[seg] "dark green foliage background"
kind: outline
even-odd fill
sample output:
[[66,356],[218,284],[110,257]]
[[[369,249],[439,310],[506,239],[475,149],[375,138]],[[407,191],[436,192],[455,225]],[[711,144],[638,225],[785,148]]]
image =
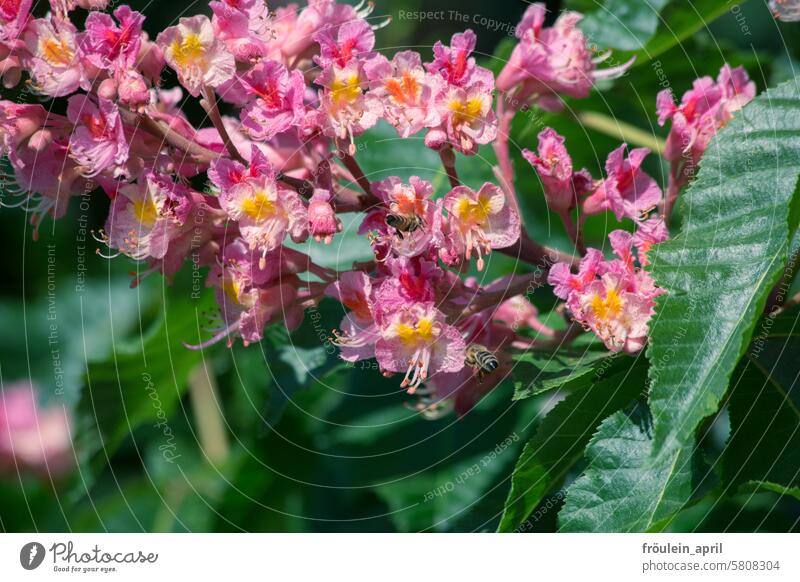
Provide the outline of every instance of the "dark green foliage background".
[[[577,497],[614,457],[613,445],[602,436],[629,435],[635,443],[625,458],[634,465],[646,463],[650,424],[643,393],[647,376],[645,357],[618,359],[598,373],[597,346],[587,342],[559,363],[531,355],[519,363],[524,382],[507,380],[465,417],[426,421],[410,410],[396,379],[384,379],[370,363],[347,369],[322,340],[341,318],[342,306],[325,301],[292,336],[274,328],[260,345],[188,352],[181,343],[197,342],[214,301],[206,290],[196,299],[190,266],[170,285],[156,274],[130,290],[130,274],[138,268],[123,257],[110,261],[95,256],[95,242],[81,240],[80,223],[100,229],[108,210],[108,201],[96,192],[88,208],[73,199],[69,215],[56,223],[45,221],[34,243],[24,212],[0,209],[0,323],[0,376],[4,385],[29,376],[38,383],[45,401],[58,400],[53,367],[54,348],[64,367],[64,399],[74,414],[77,471],[60,479],[10,475],[0,476],[0,529],[7,531],[490,531],[555,531],[566,488],[577,478]],[[568,250],[567,236],[546,207],[537,178],[518,153],[522,147],[535,148],[537,131],[548,124],[565,136],[575,164],[599,176],[606,156],[620,141],[580,124],[580,111],[597,112],[664,137],[656,123],[655,96],[665,80],[681,94],[698,75],[715,75],[723,62],[746,65],[760,92],[794,76],[800,57],[797,26],[775,25],[762,0],[737,3],[703,0],[693,2],[648,0],[662,11],[663,22],[651,9],[619,13],[626,0],[606,0],[607,8],[632,20],[609,19],[599,0],[547,2],[552,10],[567,6],[591,12],[585,27],[600,43],[617,47],[616,62],[651,38],[631,73],[556,115],[536,112],[515,119],[512,147],[526,227],[541,242]],[[672,497],[692,499],[666,523],[621,520],[619,525],[680,531],[795,531],[800,517],[797,486],[799,433],[797,312],[785,315],[757,359],[747,355],[733,372],[730,390],[721,389],[722,409],[685,438],[697,437],[697,447],[679,451],[693,477]],[[378,33],[378,48],[390,52],[415,47],[427,59],[432,43],[471,26],[478,34],[480,60],[497,71],[512,45],[508,34],[528,4],[520,1],[444,0],[378,0],[374,17],[392,15],[393,23]],[[358,158],[373,179],[417,174],[433,181],[440,193],[447,187],[438,158],[417,140],[400,140],[384,125],[361,137]],[[204,455],[187,386],[188,371],[201,364],[217,379],[227,454],[212,462]],[[359,217],[345,217],[345,232],[329,247],[305,245],[318,262],[342,268],[369,255],[369,248],[354,233]],[[204,3],[130,2],[147,15],[146,27],[152,37],[178,17],[208,10]],[[462,180],[475,187],[491,177],[492,151],[484,147],[475,158],[458,160]],[[588,243],[605,249],[606,234],[618,226],[611,216],[597,216],[587,222]],[[594,516],[568,510],[559,518],[564,529],[603,529]],[[491,278],[528,267],[495,253],[482,276]],[[167,462],[159,450],[166,442],[157,417],[159,408],[167,416],[177,461]],[[515,501],[500,521],[519,455],[535,459],[514,476]],[[421,10],[444,11],[446,18],[422,23],[402,15]],[[545,314],[555,305],[551,294],[543,289],[531,298]],[[663,181],[668,167],[652,155],[647,170]],[[86,251],[86,285],[78,289],[78,252]],[[499,23],[493,31],[480,24],[480,17]],[[50,323],[57,324],[56,343],[49,343]],[[144,375],[151,379],[159,405],[148,390]],[[452,18],[451,10],[467,17],[467,23]],[[3,90],[4,98],[19,99],[20,94]],[[48,272],[48,256],[55,256],[54,269]],[[190,103],[189,116],[201,113]]]

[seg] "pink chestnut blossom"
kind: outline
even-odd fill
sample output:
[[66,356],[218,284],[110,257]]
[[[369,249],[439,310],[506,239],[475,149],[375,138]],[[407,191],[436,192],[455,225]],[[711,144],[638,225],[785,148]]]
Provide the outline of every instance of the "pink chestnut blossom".
[[375,355],[375,343],[379,337],[373,312],[374,306],[373,280],[365,273],[358,271],[348,271],[340,274],[338,280],[327,287],[325,293],[341,302],[349,311],[344,317],[340,325],[340,332],[335,332],[335,342],[340,350],[340,356],[344,361],[352,362],[370,358]]
[[114,11],[114,16],[119,24],[109,15],[101,12],[92,12],[86,17],[85,32],[78,34],[78,42],[85,59],[98,69],[111,69],[123,71],[134,67],[141,47],[143,15],[130,9],[127,5],[122,5]]
[[119,74],[117,90],[117,95],[120,104],[132,110],[142,112],[150,102],[150,91],[144,78],[137,70],[128,70]]
[[326,67],[315,81],[324,88],[319,94],[320,108],[317,114],[317,123],[325,135],[343,140],[350,140],[351,144],[353,136],[359,135],[376,124],[383,114],[383,106],[380,98],[370,92],[365,94],[364,90],[367,85],[360,64],[353,59],[344,67],[333,64]]
[[618,221],[625,217],[639,221],[651,210],[658,206],[662,199],[662,191],[655,180],[641,169],[642,162],[651,151],[646,148],[637,148],[630,151],[626,159],[625,154],[627,145],[623,144],[609,154],[605,165],[607,176],[583,203],[583,211],[588,214],[594,214],[608,210],[613,211]]
[[408,392],[413,393],[427,379],[441,373],[457,372],[463,368],[464,364],[466,344],[456,328],[446,323],[444,315],[432,305],[413,304],[396,311],[380,329],[380,337],[375,344],[375,356],[382,370],[389,372],[405,372],[401,387],[408,387]]
[[271,30],[269,11],[265,2],[258,0],[224,0],[208,2],[213,12],[212,23],[216,35],[225,42],[227,48],[237,61],[248,63],[266,55],[268,51],[265,40],[270,38]]
[[[232,180],[227,187],[222,188],[219,198],[221,207],[231,219],[237,221],[242,237],[249,245],[251,250],[257,250],[261,253],[262,269],[267,253],[279,247],[288,234],[297,242],[301,242],[308,234],[308,216],[306,207],[299,195],[276,181],[274,173],[262,155],[256,155],[249,173],[238,181]],[[221,184],[226,184],[225,179],[219,176],[236,167],[224,162],[222,168],[217,164],[216,175]]]
[[136,66],[137,70],[154,86],[159,87],[161,74],[165,65],[165,61],[163,52],[159,46],[154,42],[150,41],[146,32],[142,32],[139,53],[137,57]]
[[[564,263],[554,265],[547,280],[554,288],[554,293],[565,300],[572,317],[579,323],[592,330],[604,343],[609,350],[636,353],[646,344],[649,321],[654,312],[655,298],[664,291],[656,286],[650,274],[635,265],[635,258],[633,254],[634,237],[627,232],[617,230],[608,235],[617,258],[606,262],[599,251],[590,249],[582,261],[578,275],[571,275],[569,266]],[[639,257],[641,265],[642,252],[639,248]]]
[[315,59],[316,63],[322,68],[333,65],[343,68],[353,61],[366,61],[372,56],[372,52],[375,42],[374,32],[366,21],[358,19],[346,22],[338,27],[325,27],[315,34],[312,39],[320,44],[320,53]]
[[223,325],[211,339],[197,346],[188,346],[192,349],[201,349],[228,337],[228,345],[232,344],[233,336],[241,337],[245,345],[262,340],[265,325],[282,320],[290,331],[299,327],[303,317],[303,308],[298,301],[301,283],[295,274],[302,270],[301,261],[297,260],[302,254],[283,247],[268,254],[269,261],[264,261],[264,255],[259,257],[244,240],[236,239],[223,250],[220,264],[214,266],[209,274],[208,285],[216,288],[217,301],[220,306]]
[[69,157],[70,123],[65,117],[47,112],[42,105],[17,104],[9,101],[0,101],[0,153],[8,157],[14,169],[14,177],[19,196],[23,197],[32,216],[31,222],[37,226],[45,213],[58,219],[66,213],[70,195],[85,191],[87,181],[82,176],[82,169]]
[[254,139],[261,141],[267,141],[297,125],[301,122],[305,112],[303,101],[305,85],[302,73],[297,70],[289,71],[280,63],[268,60],[259,63],[245,73],[240,80],[243,89],[252,98],[241,113],[243,130]]
[[437,40],[433,48],[434,60],[427,65],[429,73],[438,74],[450,87],[465,87],[478,83],[494,87],[494,76],[489,70],[475,64],[475,60],[471,55],[475,48],[477,40],[475,33],[471,29],[461,33],[454,34],[451,39],[451,43],[449,47]]
[[25,471],[31,471],[44,476],[57,476],[66,472],[73,464],[73,458],[70,417],[63,406],[40,407],[36,402],[37,392],[33,385],[25,381],[12,383],[0,393],[0,471],[9,474]]
[[663,217],[659,216],[652,216],[646,220],[637,224],[637,229],[634,235],[634,243],[637,247],[639,260],[643,267],[649,264],[648,254],[652,246],[669,238],[669,233]]
[[523,295],[518,295],[506,300],[497,307],[491,314],[493,321],[501,322],[508,326],[511,330],[515,331],[521,327],[528,327],[545,336],[550,337],[555,336],[555,331],[540,321],[538,309]]
[[230,189],[234,186],[250,178],[255,178],[261,175],[273,173],[272,166],[260,149],[253,144],[250,150],[249,163],[248,167],[237,161],[222,157],[214,162],[208,170],[208,176],[212,183],[219,189],[223,191]]
[[[354,7],[348,4],[338,3],[334,0],[309,0],[307,5],[299,14],[296,19],[290,19],[292,26],[287,32],[280,47],[283,56],[288,59],[298,59],[304,56],[308,56],[315,41],[314,37],[320,31],[326,28],[330,28],[334,30],[344,23],[367,17],[372,10],[372,5],[358,12]],[[293,5],[295,12],[298,6]]]
[[671,90],[667,89],[660,92],[657,97],[657,110],[659,124],[663,126],[668,120],[672,122],[665,149],[664,156],[671,164],[669,191],[669,206],[673,203],[682,187],[686,185],[693,176],[703,154],[717,131],[726,125],[733,115],[755,96],[756,88],[742,67],[732,68],[726,63],[721,69],[716,81],[707,76],[695,80],[692,88],[683,95],[680,105],[675,105]]
[[492,142],[497,136],[498,124],[493,108],[493,100],[492,87],[482,83],[476,83],[465,88],[455,87],[443,90],[437,97],[435,104],[442,122],[440,126],[429,131],[425,139],[425,144],[429,147],[437,150],[449,145],[464,155],[474,155],[478,151],[478,146]]
[[28,201],[26,208],[32,214],[31,223],[37,227],[44,215],[49,215],[55,219],[63,217],[67,211],[70,197],[87,191],[87,179],[83,177],[83,171],[69,155],[69,141],[67,137],[44,138],[45,131],[38,134],[29,142],[29,146],[35,142],[37,138],[42,138],[40,143],[34,147],[21,147],[11,160],[14,169],[16,184],[22,194]]
[[76,38],[76,28],[67,20],[37,19],[30,22],[23,35],[28,53],[24,60],[24,64],[29,70],[36,90],[53,97],[65,96],[81,88],[88,91],[90,83],[85,74]]
[[0,42],[7,43],[13,46],[24,29],[29,20],[32,0],[6,0],[0,3]]
[[96,101],[85,95],[75,95],[69,98],[67,115],[69,120],[76,125],[70,140],[70,154],[81,167],[85,176],[92,177],[106,170],[112,170],[116,177],[124,172],[122,165],[127,161],[129,148],[117,107],[112,101],[101,98]]
[[582,292],[589,283],[593,281],[603,268],[604,258],[602,252],[596,249],[589,248],[580,262],[577,274],[572,274],[570,265],[562,262],[554,264],[549,271],[548,282],[554,287],[553,292],[556,296],[566,300],[573,291]]
[[309,229],[310,234],[316,241],[330,244],[334,235],[342,230],[342,226],[341,222],[337,217],[331,203],[332,196],[329,190],[322,189],[315,189],[308,206]]
[[175,70],[182,85],[194,96],[198,96],[204,86],[217,87],[232,77],[235,72],[235,63],[233,55],[229,52],[222,41],[215,36],[213,28],[208,18],[202,14],[187,18],[181,18],[177,26],[169,27],[158,35],[157,43],[163,52],[166,62]]
[[85,10],[101,10],[105,9],[109,2],[109,0],[49,0],[50,6],[55,14],[62,18],[67,18],[67,13],[76,9],[77,8],[81,8]]
[[183,229],[193,205],[193,201],[188,188],[173,183],[167,178],[151,174],[139,178],[136,183],[126,184],[119,188],[112,204],[105,230],[107,245],[136,260],[151,259],[163,259],[167,254],[171,241],[183,234]]
[[599,71],[596,66],[602,59],[593,58],[586,39],[577,25],[584,16],[575,12],[565,12],[560,15],[552,27],[544,28],[546,9],[544,4],[538,2],[529,6],[516,30],[518,41],[509,60],[497,78],[497,89],[507,93],[514,91],[514,99],[510,102],[520,108],[533,99],[544,109],[554,111],[562,108],[561,95],[586,98],[597,79],[620,77],[632,64],[633,59],[623,65]]
[[0,77],[3,87],[10,89],[16,86],[20,81],[22,77],[22,60],[19,55],[20,51],[14,47],[20,43],[15,42],[11,43],[5,43],[0,40]]
[[425,128],[437,127],[440,123],[440,113],[434,102],[434,97],[441,93],[443,81],[438,75],[427,74],[423,68],[420,55],[413,51],[403,51],[395,54],[391,61],[382,55],[377,55],[365,63],[364,68],[370,84],[371,93],[382,98],[385,119],[397,130],[400,137],[406,138]]
[[564,144],[564,137],[559,135],[551,128],[547,128],[539,134],[538,155],[526,149],[522,151],[522,155],[534,168],[542,181],[545,197],[551,209],[558,212],[565,212],[575,207],[581,198],[592,189],[593,181],[591,176],[585,169],[578,172],[573,172],[572,161]]
[[392,314],[410,304],[426,304],[435,302],[440,284],[445,284],[444,292],[450,288],[445,280],[445,272],[432,260],[428,260],[420,256],[410,257],[390,257],[383,263],[387,268],[384,279],[377,288],[374,294],[374,316],[377,323],[383,326]]
[[520,235],[520,219],[515,209],[509,204],[505,194],[499,187],[487,182],[476,192],[465,186],[458,186],[445,195],[444,204],[448,212],[448,222],[453,244],[458,254],[470,260],[473,252],[477,253],[477,268],[482,271],[484,263],[483,257],[494,249],[508,247],[517,241]]

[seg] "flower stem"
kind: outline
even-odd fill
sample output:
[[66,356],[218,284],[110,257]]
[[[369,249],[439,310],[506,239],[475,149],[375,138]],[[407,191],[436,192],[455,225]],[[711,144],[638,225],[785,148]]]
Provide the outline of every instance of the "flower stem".
[[355,159],[347,150],[344,144],[337,142],[337,147],[339,151],[340,158],[347,169],[354,177],[357,183],[362,190],[369,195],[373,196],[371,184],[361,167]]
[[203,89],[203,99],[201,103],[208,113],[209,117],[220,136],[228,152],[233,159],[247,166],[247,162],[232,142],[223,122],[218,108],[216,96],[213,88],[206,86]]
[[580,255],[566,253],[540,244],[530,239],[530,238],[524,230],[518,241],[511,246],[499,249],[497,251],[508,256],[524,261],[542,270],[548,269],[554,264],[560,262],[565,262],[571,265],[572,268],[578,268],[580,260]]
[[160,138],[169,145],[189,154],[199,162],[206,163],[210,162],[221,157],[221,153],[208,149],[185,137],[173,130],[164,123],[153,119],[144,114],[138,114],[124,108],[119,108],[120,113],[125,123],[143,131],[155,137]]
[[451,187],[455,188],[461,185],[460,179],[459,179],[455,165],[455,155],[451,147],[448,146],[441,149],[439,152],[441,160],[447,174]]
[[568,235],[578,251],[583,256],[586,252],[586,248],[583,239],[582,233],[577,227],[570,211],[568,210],[563,210],[558,213],[564,225]]

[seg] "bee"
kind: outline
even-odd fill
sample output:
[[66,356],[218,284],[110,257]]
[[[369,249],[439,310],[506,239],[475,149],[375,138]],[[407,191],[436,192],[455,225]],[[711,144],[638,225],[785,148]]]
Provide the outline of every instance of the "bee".
[[466,351],[465,364],[472,367],[477,370],[478,377],[480,379],[494,371],[499,365],[497,357],[484,346],[477,344],[470,344]]
[[422,218],[416,215],[409,216],[391,213],[385,217],[385,222],[389,227],[394,229],[397,236],[401,239],[403,239],[403,233],[410,234],[424,226],[424,222]]

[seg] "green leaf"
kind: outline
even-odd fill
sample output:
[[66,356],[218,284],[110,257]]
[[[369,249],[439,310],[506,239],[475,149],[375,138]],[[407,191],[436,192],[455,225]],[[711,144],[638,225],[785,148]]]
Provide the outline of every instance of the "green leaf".
[[533,438],[527,443],[517,463],[512,476],[512,484],[498,531],[509,532],[518,527],[544,498],[547,493],[559,486],[567,472],[582,455],[584,448],[603,418],[629,403],[643,390],[646,374],[644,366],[635,365],[606,375],[596,376],[591,386],[571,393],[545,417]]
[[[514,356],[514,366],[512,372],[515,390],[513,400],[521,400],[557,388],[573,389],[583,387],[597,380],[619,359],[604,351],[588,351],[575,355],[561,353],[528,351]],[[604,371],[597,376],[599,369]]]
[[729,406],[731,433],[722,457],[722,472],[724,480],[731,486],[735,487],[749,481],[771,482],[787,488],[800,488],[800,389],[798,385],[800,370],[797,360],[800,338],[779,339],[753,343],[753,347],[737,369],[736,379],[732,384]]
[[589,39],[600,47],[634,50],[642,49],[654,34],[659,24],[659,13],[670,0],[606,0],[603,6],[597,10],[586,15],[580,26]]
[[86,376],[86,385],[81,395],[77,410],[81,427],[75,432],[84,442],[79,447],[90,455],[102,449],[107,457],[111,455],[126,435],[142,424],[150,423],[155,437],[169,443],[171,430],[168,419],[186,388],[189,373],[201,360],[203,352],[187,349],[183,342],[196,343],[200,342],[199,329],[205,325],[202,313],[213,304],[213,298],[208,292],[197,302],[186,301],[170,288],[170,293],[150,330],[135,342],[118,343],[110,356],[102,360],[89,363]]
[[800,488],[796,487],[786,487],[775,483],[764,481],[751,481],[745,484],[746,487],[752,487],[753,490],[762,490],[769,491],[783,495],[787,495],[800,500]]
[[331,243],[326,245],[322,242],[317,242],[311,236],[304,243],[296,243],[289,240],[285,241],[286,246],[307,254],[314,263],[323,267],[332,268],[338,271],[347,271],[352,269],[353,263],[357,261],[361,262],[370,260],[374,258],[374,253],[367,237],[358,234],[358,230],[364,217],[363,214],[353,213],[343,213],[338,216],[342,222],[342,231],[335,235]]
[[797,228],[797,185],[800,168],[800,79],[767,91],[749,104],[714,138],[704,156],[699,175],[682,199],[684,219],[681,234],[655,248],[653,274],[658,285],[668,291],[657,300],[656,314],[652,322],[647,356],[651,363],[650,403],[654,419],[654,451],[658,453],[667,448],[673,458],[692,437],[701,421],[717,411],[729,379],[749,340],[769,292],[781,275],[792,233]]
[[730,10],[730,4],[719,0],[693,0],[689,2],[681,0],[668,4],[660,16],[658,28],[644,47],[633,51],[621,53],[615,53],[614,57],[617,62],[624,62],[632,56],[636,56],[635,66],[646,64],[671,48],[679,44]]
[[438,154],[425,146],[422,134],[405,139],[401,138],[388,123],[382,121],[357,139],[357,149],[355,156],[370,181],[379,181],[391,176],[399,176],[405,180],[413,174],[435,183],[437,179],[446,185],[447,179]]
[[651,457],[652,442],[647,425],[635,416],[620,411],[604,421],[586,449],[589,468],[568,488],[565,505],[559,515],[559,530],[565,532],[591,531],[638,532],[660,528],[659,524],[681,509],[691,493],[692,444],[684,445],[675,456],[663,455]]

